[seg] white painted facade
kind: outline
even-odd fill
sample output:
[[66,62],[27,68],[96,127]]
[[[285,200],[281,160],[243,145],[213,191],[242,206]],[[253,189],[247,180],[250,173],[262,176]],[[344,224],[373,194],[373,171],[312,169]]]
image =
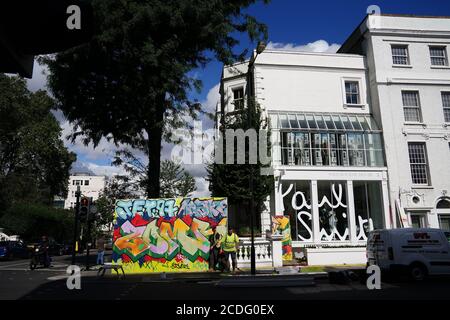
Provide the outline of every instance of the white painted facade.
[[[450,91],[450,67],[431,67],[429,45],[450,46],[450,19],[378,16],[380,29],[367,29],[365,20],[348,39],[337,54],[313,53],[266,50],[255,58],[249,73],[255,98],[271,121],[272,137],[272,166],[275,178],[275,191],[268,199],[261,217],[263,231],[271,228],[271,216],[289,215],[294,248],[309,248],[311,260],[316,264],[321,262],[352,263],[365,261],[364,248],[367,232],[374,228],[388,228],[412,225],[423,213],[425,226],[446,228],[447,219],[440,223],[440,217],[450,217],[450,209],[436,209],[437,201],[448,199],[450,188],[450,124],[444,121],[441,92]],[[242,87],[247,93],[248,62],[224,68],[221,84],[221,104],[218,108],[218,118],[234,110],[233,91]],[[408,144],[413,141],[425,142],[430,185],[413,185],[412,180]],[[401,90],[418,90],[423,120],[418,123],[405,123]],[[411,65],[393,66],[391,43],[408,44]],[[345,82],[357,83],[359,98],[357,103],[348,104]],[[335,117],[352,121],[353,130],[338,130],[337,121],[330,125],[318,123]],[[307,123],[307,130],[302,127],[301,119],[307,119],[311,115],[316,128]],[[377,149],[376,137],[382,133],[381,150]],[[336,247],[348,248],[349,254],[341,253]],[[342,145],[334,146],[333,141],[347,141]],[[332,258],[349,256],[349,261]],[[297,147],[308,141],[308,148]],[[299,122],[290,122],[291,117]]]
[[106,180],[105,176],[79,175],[74,175],[70,176],[68,189],[68,193],[67,197],[64,202],[64,208],[67,209],[74,208],[76,203],[76,197],[75,193],[79,185],[83,197],[92,197],[94,201],[98,199],[101,193],[105,187]]
[[[439,228],[448,228],[450,221],[450,119],[444,117],[443,93],[450,93],[450,68],[448,58],[450,51],[450,17],[379,16],[375,24],[364,21],[341,48],[339,52],[358,52],[367,56],[368,73],[370,77],[370,91],[374,113],[381,124],[383,129],[389,174],[390,201],[392,208],[402,218],[396,221],[396,226],[415,226]],[[408,143],[422,142],[425,147],[428,166],[428,182],[423,184],[414,183],[412,179]],[[421,118],[418,122],[406,121],[403,108],[402,91],[418,92]],[[397,45],[406,46],[410,62],[405,65],[394,64],[390,48]],[[433,65],[429,48],[438,47],[445,53],[445,65]]]

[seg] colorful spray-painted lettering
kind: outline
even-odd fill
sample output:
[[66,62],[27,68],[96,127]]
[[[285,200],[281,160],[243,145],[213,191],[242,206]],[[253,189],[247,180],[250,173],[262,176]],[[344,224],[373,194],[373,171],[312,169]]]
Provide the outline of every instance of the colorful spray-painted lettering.
[[227,198],[175,198],[177,199],[121,200],[116,202],[113,242],[113,263],[121,263],[126,273],[169,272],[190,272],[207,271],[210,245],[208,238],[213,232],[214,227],[219,234],[225,235],[227,231]]

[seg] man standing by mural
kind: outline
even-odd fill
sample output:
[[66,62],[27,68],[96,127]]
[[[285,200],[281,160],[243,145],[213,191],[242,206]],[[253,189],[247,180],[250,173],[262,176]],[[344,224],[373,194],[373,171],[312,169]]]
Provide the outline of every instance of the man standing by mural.
[[233,271],[234,273],[237,267],[237,261],[236,254],[238,247],[239,243],[239,239],[232,228],[228,229],[228,234],[223,238],[225,238],[223,242],[223,249],[225,253],[225,257],[227,262],[227,270],[230,271],[229,260],[229,259],[231,255]]
[[213,228],[213,233],[210,237],[209,239],[211,247],[210,248],[210,252],[209,263],[210,263],[209,267],[211,272],[217,270],[217,265],[219,262],[219,256],[222,244],[222,236],[216,230],[216,228]]

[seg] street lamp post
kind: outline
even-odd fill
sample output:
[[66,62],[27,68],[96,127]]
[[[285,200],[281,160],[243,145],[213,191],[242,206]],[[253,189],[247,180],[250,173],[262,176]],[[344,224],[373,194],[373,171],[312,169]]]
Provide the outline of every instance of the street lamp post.
[[[250,192],[250,218],[251,240],[251,274],[256,276],[256,258],[254,240],[254,221],[255,217],[254,198],[253,164],[250,164],[250,157],[248,157],[250,168],[249,186]],[[256,51],[256,55],[250,59],[248,67],[247,76],[247,85],[248,119],[249,129],[252,128],[252,119],[253,103],[251,100],[254,95],[253,91],[254,87],[252,72],[257,56],[264,51],[266,46],[264,42],[259,42]]]

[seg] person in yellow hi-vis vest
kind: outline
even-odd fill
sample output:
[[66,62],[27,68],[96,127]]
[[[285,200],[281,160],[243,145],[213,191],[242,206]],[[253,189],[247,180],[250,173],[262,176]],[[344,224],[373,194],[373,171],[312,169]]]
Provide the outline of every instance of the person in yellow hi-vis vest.
[[223,238],[222,243],[226,261],[227,263],[227,270],[230,271],[229,259],[231,255],[232,262],[233,272],[235,272],[237,265],[236,253],[238,248],[239,242],[239,237],[235,234],[233,229],[230,228],[227,235]]

